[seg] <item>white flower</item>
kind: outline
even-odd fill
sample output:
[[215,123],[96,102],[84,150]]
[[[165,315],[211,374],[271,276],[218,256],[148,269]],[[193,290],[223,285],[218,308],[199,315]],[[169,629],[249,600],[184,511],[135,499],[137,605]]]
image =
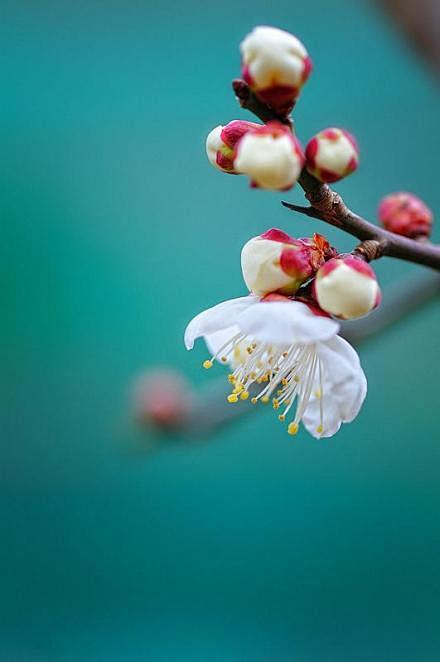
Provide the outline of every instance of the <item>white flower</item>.
[[342,423],[351,421],[357,416],[367,391],[366,379],[355,351],[345,340],[338,336],[339,325],[335,320],[316,314],[304,303],[277,296],[277,300],[267,302],[254,295],[223,302],[197,315],[189,324],[185,333],[185,346],[191,350],[195,340],[203,336],[213,358],[204,362],[204,367],[209,368],[215,359],[232,365],[234,372],[228,376],[234,391],[227,397],[230,402],[248,399],[250,390],[257,392],[251,402],[268,402],[272,396],[273,408],[282,410],[278,419],[285,421],[296,400],[296,412],[288,427],[289,434],[296,434],[301,420],[315,438],[330,437],[338,431]]
[[247,174],[250,178],[253,185],[264,189],[279,190],[286,190],[292,187],[299,178],[304,162],[304,156],[297,140],[286,127],[275,120],[266,125],[245,134],[237,144],[234,167],[237,172]]
[[281,88],[291,91],[290,95],[292,99],[296,97],[311,71],[311,62],[307,52],[301,41],[288,32],[269,26],[258,26],[244,39],[240,46],[242,55],[243,67],[243,76],[247,83],[257,92]]

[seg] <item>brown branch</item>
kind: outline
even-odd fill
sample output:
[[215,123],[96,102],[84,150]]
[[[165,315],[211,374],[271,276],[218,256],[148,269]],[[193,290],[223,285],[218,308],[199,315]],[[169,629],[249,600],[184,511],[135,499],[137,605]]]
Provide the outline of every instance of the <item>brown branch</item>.
[[[285,202],[281,203],[286,207],[292,210],[323,221],[352,235],[362,242],[375,241],[375,251],[374,246],[371,242],[367,251],[361,246],[354,250],[369,260],[385,256],[399,259],[423,265],[440,271],[440,247],[394,234],[370,222],[350,210],[346,205],[339,194],[334,191],[326,184],[322,184],[304,168],[298,180],[311,206],[304,207]],[[290,117],[279,117],[276,113],[257,98],[244,81],[236,79],[233,83],[233,88],[241,106],[249,110],[263,121],[277,120],[292,127],[292,121]]]

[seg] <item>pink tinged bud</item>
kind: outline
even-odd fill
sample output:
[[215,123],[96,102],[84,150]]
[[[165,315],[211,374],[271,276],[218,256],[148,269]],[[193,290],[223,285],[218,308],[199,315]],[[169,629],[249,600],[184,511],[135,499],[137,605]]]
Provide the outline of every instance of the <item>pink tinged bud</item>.
[[298,96],[312,69],[312,62],[303,44],[293,35],[285,31],[270,26],[258,26],[244,39],[240,46],[242,57],[242,75],[244,80],[262,101],[281,114],[290,112]]
[[316,270],[325,260],[323,246],[329,243],[320,235],[315,235],[314,240],[296,240],[280,230],[272,229],[263,234],[248,241],[243,248],[241,258],[243,277],[249,290],[260,296],[275,292],[287,295],[293,295],[303,283],[312,277]]
[[338,128],[329,128],[322,131],[312,138],[307,145],[305,152],[307,170],[320,181],[330,183],[335,182],[345,177],[353,172],[358,167],[359,159],[359,150],[356,142],[353,136],[346,131]]
[[167,368],[159,368],[147,371],[137,379],[133,387],[132,398],[132,404],[135,418],[141,425],[149,424],[162,429],[171,428],[181,422],[185,417],[190,409],[192,397],[191,387],[181,373]]
[[427,207],[423,201],[413,194],[405,192],[397,192],[384,197],[380,203],[378,210],[378,215],[379,219],[385,228],[391,232],[411,238],[426,237],[430,236],[432,228],[433,216],[431,210]]
[[350,255],[331,259],[322,266],[317,273],[314,282],[314,295],[320,307],[325,311],[336,317],[343,319],[354,319],[366,315],[380,303],[381,296],[379,286],[373,269],[361,259]]
[[247,132],[241,140],[236,144],[236,153],[234,161],[234,167],[237,172],[247,174],[251,180],[251,185],[260,188],[271,190],[288,190],[295,184],[299,177],[304,163],[304,157],[301,146],[286,126],[277,121],[273,121]]
[[237,143],[243,136],[248,131],[259,127],[260,125],[252,122],[237,120],[233,120],[225,126],[220,125],[213,129],[208,135],[206,142],[206,150],[208,158],[212,165],[225,172],[231,174],[237,174],[233,164],[235,147]]

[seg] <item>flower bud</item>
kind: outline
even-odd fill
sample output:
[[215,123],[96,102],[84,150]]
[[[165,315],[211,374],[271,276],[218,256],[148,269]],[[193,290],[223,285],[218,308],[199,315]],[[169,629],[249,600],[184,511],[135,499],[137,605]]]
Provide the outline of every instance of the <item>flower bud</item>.
[[310,278],[324,261],[324,252],[329,243],[320,235],[315,235],[313,240],[305,240],[295,239],[278,229],[271,229],[263,234],[248,241],[242,248],[241,261],[243,276],[248,289],[261,297],[275,292],[287,295],[292,295],[297,291],[301,284]]
[[353,136],[346,131],[338,128],[329,128],[320,132],[311,139],[307,145],[305,153],[307,170],[319,180],[328,183],[335,182],[345,177],[353,172],[357,168],[359,161],[359,152],[357,144]]
[[431,210],[425,205],[423,201],[413,194],[405,192],[397,192],[389,195],[383,198],[379,206],[378,211],[379,219],[385,228],[390,231],[397,234],[412,238],[425,237],[429,237],[431,233],[433,216]]
[[247,131],[258,128],[260,125],[252,122],[240,120],[233,120],[225,126],[220,125],[213,129],[208,135],[206,141],[206,150],[208,158],[212,165],[225,172],[232,174],[236,174],[233,163],[235,146]]
[[136,419],[141,425],[150,424],[160,429],[172,428],[182,422],[185,417],[189,412],[193,396],[191,386],[183,375],[177,371],[170,369],[157,367],[149,370],[137,378],[133,385],[131,394],[133,413]]
[[334,258],[323,264],[317,273],[314,283],[314,293],[319,306],[325,311],[341,319],[354,319],[366,315],[380,303],[381,297],[380,289],[373,269],[360,258],[350,255]]
[[312,69],[312,62],[303,44],[293,35],[285,31],[270,26],[259,26],[246,36],[240,47],[242,55],[242,71],[243,79],[261,100],[280,114],[287,114],[292,108],[298,96]]
[[246,174],[250,177],[252,186],[272,190],[289,190],[299,178],[304,161],[304,156],[300,144],[286,126],[277,121],[273,121],[247,132],[241,140],[236,144],[236,153],[234,161],[234,167],[237,172]]

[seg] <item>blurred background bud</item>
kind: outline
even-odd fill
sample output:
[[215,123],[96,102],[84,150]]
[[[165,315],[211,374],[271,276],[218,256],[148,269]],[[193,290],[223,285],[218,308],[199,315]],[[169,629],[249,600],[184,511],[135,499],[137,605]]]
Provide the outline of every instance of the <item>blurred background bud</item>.
[[388,195],[381,200],[378,209],[378,217],[383,226],[388,230],[394,233],[412,238],[430,237],[432,226],[433,216],[431,211],[422,200],[413,194],[406,192],[396,192]]
[[160,429],[171,429],[183,422],[191,407],[193,399],[192,387],[181,372],[165,367],[156,367],[145,371],[144,373],[137,377],[132,387],[131,397],[132,401],[132,411],[137,422],[141,425],[151,425]]

